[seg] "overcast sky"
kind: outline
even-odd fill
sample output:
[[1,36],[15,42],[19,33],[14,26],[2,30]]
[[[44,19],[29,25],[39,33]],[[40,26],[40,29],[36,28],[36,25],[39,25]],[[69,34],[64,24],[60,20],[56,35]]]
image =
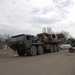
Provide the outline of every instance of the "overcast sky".
[[0,0],[0,33],[5,34],[3,33],[16,34],[22,33],[29,34],[36,34],[41,32],[43,27],[47,27],[47,26],[52,28],[53,31],[57,32],[64,31],[68,31],[74,38],[75,36],[75,0]]

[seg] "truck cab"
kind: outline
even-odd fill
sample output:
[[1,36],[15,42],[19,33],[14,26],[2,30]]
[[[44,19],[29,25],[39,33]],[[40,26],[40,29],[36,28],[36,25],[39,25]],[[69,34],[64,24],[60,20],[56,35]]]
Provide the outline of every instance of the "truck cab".
[[32,45],[34,35],[33,37],[33,35],[29,35],[21,34],[22,35],[18,35],[11,37],[9,44],[10,48],[11,48],[15,51],[17,51],[18,55],[22,56],[23,55],[27,52],[27,48],[28,50]]

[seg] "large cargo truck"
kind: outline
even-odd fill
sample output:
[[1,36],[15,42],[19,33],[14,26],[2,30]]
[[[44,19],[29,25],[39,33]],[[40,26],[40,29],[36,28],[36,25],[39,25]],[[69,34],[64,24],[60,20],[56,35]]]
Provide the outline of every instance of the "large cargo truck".
[[37,34],[37,36],[32,35],[22,34],[14,36],[11,37],[9,44],[10,48],[13,48],[11,49],[18,52],[16,53],[20,56],[24,56],[25,54],[33,56],[38,55],[36,54],[40,55],[48,51],[52,53],[52,52],[56,52],[59,51],[59,43],[58,43],[56,35],[54,34],[40,33],[42,34]]

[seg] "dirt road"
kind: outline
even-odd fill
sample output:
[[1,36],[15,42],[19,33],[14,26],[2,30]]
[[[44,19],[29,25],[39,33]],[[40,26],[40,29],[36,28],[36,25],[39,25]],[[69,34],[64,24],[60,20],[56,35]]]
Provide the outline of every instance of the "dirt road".
[[66,50],[61,50],[60,52],[50,53],[45,54],[41,55],[33,56],[32,57],[30,56],[18,57],[20,56],[5,57],[0,57],[0,75],[75,75],[75,53],[70,53]]

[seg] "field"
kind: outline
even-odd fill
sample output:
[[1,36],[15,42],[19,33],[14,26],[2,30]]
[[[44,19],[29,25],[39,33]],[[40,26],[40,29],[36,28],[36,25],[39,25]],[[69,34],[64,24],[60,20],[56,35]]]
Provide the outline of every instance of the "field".
[[14,53],[15,52],[11,49],[1,49],[0,52],[0,59],[2,57],[7,58],[8,57],[12,57],[18,54]]

